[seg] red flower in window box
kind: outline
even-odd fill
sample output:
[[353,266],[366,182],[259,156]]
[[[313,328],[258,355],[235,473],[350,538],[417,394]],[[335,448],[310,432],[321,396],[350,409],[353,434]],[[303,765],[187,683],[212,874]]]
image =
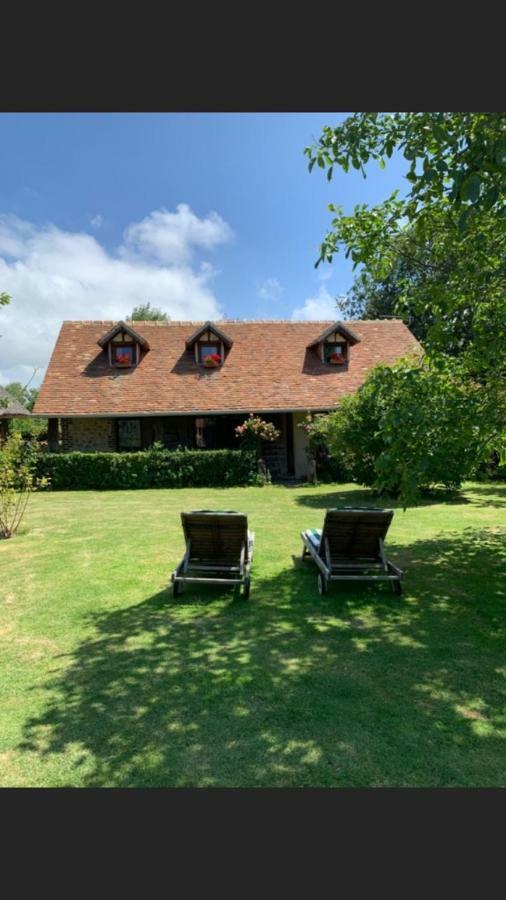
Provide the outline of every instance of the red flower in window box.
[[116,364],[121,365],[127,365],[127,366],[131,364],[131,357],[130,353],[126,352],[117,352],[115,358]]
[[220,366],[222,362],[222,358],[220,354],[210,354],[204,358],[203,364],[205,367],[212,368]]
[[344,363],[344,356],[342,352],[339,352],[335,351],[328,357],[328,361],[332,364],[340,364]]

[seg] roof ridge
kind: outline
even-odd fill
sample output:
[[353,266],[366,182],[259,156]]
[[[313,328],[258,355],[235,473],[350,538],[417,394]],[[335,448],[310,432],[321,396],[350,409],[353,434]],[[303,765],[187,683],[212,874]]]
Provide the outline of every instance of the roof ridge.
[[[221,325],[230,324],[255,324],[312,325],[333,324],[338,321],[344,324],[366,324],[382,322],[404,321],[401,317],[391,316],[384,316],[376,319],[322,319],[300,320],[288,319],[219,319],[211,320],[211,324]],[[122,321],[126,323],[135,322],[135,326],[144,325],[156,327],[197,326],[206,324],[208,320],[171,320],[167,321],[153,320],[109,319],[105,320],[96,320],[75,319],[71,320],[62,320],[62,324],[83,325],[114,325]]]

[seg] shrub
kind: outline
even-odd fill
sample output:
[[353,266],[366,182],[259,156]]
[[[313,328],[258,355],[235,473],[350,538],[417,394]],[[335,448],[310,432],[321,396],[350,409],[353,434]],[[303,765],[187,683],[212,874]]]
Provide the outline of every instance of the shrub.
[[331,424],[330,416],[325,414],[314,414],[308,413],[304,420],[298,426],[308,435],[308,444],[306,452],[309,459],[314,459],[316,464],[316,474],[317,480],[325,483],[334,482],[342,482],[352,480],[350,474],[345,467],[342,457],[333,455],[329,451],[329,436],[328,431]]
[[0,538],[10,538],[15,534],[21,522],[31,493],[37,488],[45,488],[48,482],[46,477],[37,477],[35,473],[36,463],[36,454],[32,445],[25,443],[19,433],[12,433],[3,444],[0,453]]
[[156,447],[146,451],[126,453],[96,452],[40,453],[37,460],[37,473],[51,478],[51,487],[56,490],[99,490],[192,487],[240,486],[259,483],[255,455],[252,451],[222,450],[186,450],[168,451]]
[[395,365],[375,367],[357,393],[343,398],[337,411],[329,414],[319,426],[320,433],[324,432],[331,455],[356,482],[372,487],[377,491],[400,495],[404,502],[414,502],[423,490],[441,486],[448,489],[458,489],[463,479],[474,474],[477,464],[486,451],[489,440],[477,394],[472,385],[466,384],[450,366],[437,370],[422,362],[414,360],[403,360]]

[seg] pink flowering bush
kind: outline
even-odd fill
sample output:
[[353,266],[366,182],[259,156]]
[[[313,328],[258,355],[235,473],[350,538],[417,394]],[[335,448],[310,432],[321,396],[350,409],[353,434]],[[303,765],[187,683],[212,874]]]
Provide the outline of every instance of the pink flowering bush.
[[261,444],[265,441],[272,442],[279,438],[281,433],[272,423],[261,419],[260,417],[250,414],[248,418],[240,425],[235,428],[235,433],[237,438],[241,439],[242,445],[246,448],[252,448],[256,450],[258,456],[260,456]]

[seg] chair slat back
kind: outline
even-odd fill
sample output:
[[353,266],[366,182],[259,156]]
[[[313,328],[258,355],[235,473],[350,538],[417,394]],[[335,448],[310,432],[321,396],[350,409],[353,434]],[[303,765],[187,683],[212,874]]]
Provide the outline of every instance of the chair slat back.
[[380,559],[380,539],[384,540],[393,517],[393,511],[379,508],[343,508],[327,510],[325,519],[319,553],[324,559],[325,555],[325,539],[327,539],[331,562],[355,559],[376,560]]
[[232,511],[195,510],[187,513],[181,513],[181,518],[186,541],[191,541],[190,558],[204,560],[208,562],[214,560],[233,565],[237,565],[240,558],[242,545],[245,545],[245,562],[248,562],[248,523],[246,515]]

